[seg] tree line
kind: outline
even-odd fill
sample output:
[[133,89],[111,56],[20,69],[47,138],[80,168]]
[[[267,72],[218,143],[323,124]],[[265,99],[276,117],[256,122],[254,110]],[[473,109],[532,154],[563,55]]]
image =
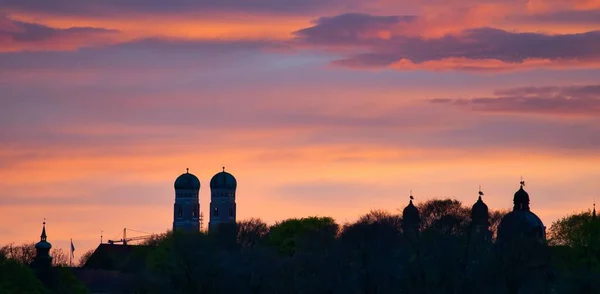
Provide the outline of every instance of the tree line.
[[[269,226],[259,219],[243,220],[234,225],[224,225],[209,234],[203,233],[168,232],[146,242],[144,248],[153,248],[144,258],[144,262],[123,266],[120,270],[134,278],[125,293],[299,293],[363,293],[367,294],[404,293],[432,294],[447,293],[600,293],[600,224],[589,211],[567,216],[557,221],[548,229],[548,242],[522,243],[500,252],[493,243],[501,218],[507,211],[491,211],[489,220],[492,240],[478,240],[472,231],[469,207],[454,199],[429,200],[417,206],[421,217],[419,238],[413,241],[404,234],[401,214],[382,211],[371,211],[354,222],[340,225],[329,217],[311,217],[288,219]],[[18,252],[6,254],[0,249],[0,272],[9,260],[11,268],[27,261],[29,255]],[[0,275],[0,293],[6,279]]]

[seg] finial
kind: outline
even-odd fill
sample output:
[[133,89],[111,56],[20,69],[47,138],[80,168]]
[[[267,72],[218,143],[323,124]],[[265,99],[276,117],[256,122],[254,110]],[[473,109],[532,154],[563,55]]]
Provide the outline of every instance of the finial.
[[410,198],[409,196],[410,200],[410,202],[411,204],[413,199],[414,201],[414,198],[412,194],[412,188],[410,191]]
[[594,196],[593,209],[592,218],[594,218],[595,220],[596,214],[596,208],[595,210],[596,202],[595,204],[596,200],[596,196]]
[[186,173],[189,173],[189,168],[186,168]]
[[225,172],[225,166],[222,166],[222,172]]
[[47,237],[45,229],[45,226],[46,222],[44,217],[43,226],[42,233],[40,237],[41,242],[42,241],[46,241]]
[[521,176],[521,179],[520,181],[521,189],[524,185],[525,187],[525,181],[523,180],[523,176]]
[[479,198],[480,200],[482,195],[483,197],[484,193],[482,192],[481,185],[479,185],[479,189],[478,196],[479,194]]

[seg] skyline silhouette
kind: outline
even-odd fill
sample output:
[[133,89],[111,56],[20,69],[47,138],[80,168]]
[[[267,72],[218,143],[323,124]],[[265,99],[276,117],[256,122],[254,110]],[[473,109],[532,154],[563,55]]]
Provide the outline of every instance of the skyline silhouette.
[[258,217],[270,224],[289,218],[315,215],[330,216],[340,223],[351,222],[372,209],[400,210],[412,189],[417,204],[432,199],[456,199],[468,206],[476,201],[478,184],[483,186],[485,204],[494,209],[509,209],[521,175],[525,178],[535,212],[547,226],[569,213],[589,210],[599,190],[600,142],[600,26],[597,1],[428,1],[314,0],[142,1],[84,1],[0,0],[0,190],[0,244],[35,242],[42,218],[47,218],[55,248],[69,249],[72,238],[79,255],[98,244],[102,231],[106,240],[116,237],[125,227],[158,234],[172,228],[173,180],[187,168],[201,179],[200,212],[208,217],[209,179],[224,166],[241,181],[236,196],[238,220]]

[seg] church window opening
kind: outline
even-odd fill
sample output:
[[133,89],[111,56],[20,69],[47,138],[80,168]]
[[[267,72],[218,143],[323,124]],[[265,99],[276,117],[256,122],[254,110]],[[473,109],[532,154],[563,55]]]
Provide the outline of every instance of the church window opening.
[[215,216],[219,216],[219,211],[218,207],[215,207],[213,210],[213,215]]
[[180,219],[183,215],[182,207],[179,205],[178,206],[178,210],[177,214],[179,218],[180,216]]
[[192,217],[197,217],[197,209],[195,206],[192,211]]

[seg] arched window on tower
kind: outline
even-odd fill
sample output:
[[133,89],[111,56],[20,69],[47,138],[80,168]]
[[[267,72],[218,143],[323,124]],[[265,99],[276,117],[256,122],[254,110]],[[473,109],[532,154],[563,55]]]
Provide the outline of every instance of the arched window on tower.
[[215,207],[213,210],[213,216],[219,216],[219,211],[218,207]]
[[183,215],[183,211],[181,205],[178,205],[178,210],[177,215],[180,219]]
[[194,217],[194,218],[198,216],[197,210],[198,212],[198,208],[195,206],[192,211],[192,217]]

